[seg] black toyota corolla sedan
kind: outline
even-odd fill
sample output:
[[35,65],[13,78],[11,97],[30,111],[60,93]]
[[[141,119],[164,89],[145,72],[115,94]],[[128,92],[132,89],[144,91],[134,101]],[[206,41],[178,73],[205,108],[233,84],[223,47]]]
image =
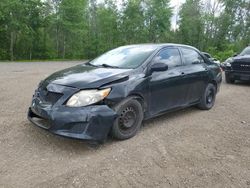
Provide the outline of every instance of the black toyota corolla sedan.
[[133,137],[139,129],[143,120],[151,118],[170,111],[176,110],[195,105],[201,109],[208,110],[212,108],[222,80],[222,74],[218,65],[210,61],[198,50],[190,46],[174,44],[144,44],[124,46],[114,49],[87,63],[83,64],[54,73],[40,83],[33,96],[32,103],[28,113],[28,119],[36,125],[58,135],[74,138],[102,142],[110,135],[115,138],[123,140]]

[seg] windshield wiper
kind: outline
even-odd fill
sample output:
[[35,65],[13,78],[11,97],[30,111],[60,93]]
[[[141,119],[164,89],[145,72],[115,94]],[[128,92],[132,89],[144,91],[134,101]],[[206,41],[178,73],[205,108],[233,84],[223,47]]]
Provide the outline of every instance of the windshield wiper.
[[90,61],[84,64],[87,65],[97,67],[97,66],[92,64],[91,62],[90,64]]
[[119,67],[106,64],[102,64],[101,66],[108,68],[119,68]]
[[95,67],[99,67],[112,68],[121,68],[119,67],[106,64],[96,65],[95,65],[89,62],[87,62],[86,65],[94,66]]

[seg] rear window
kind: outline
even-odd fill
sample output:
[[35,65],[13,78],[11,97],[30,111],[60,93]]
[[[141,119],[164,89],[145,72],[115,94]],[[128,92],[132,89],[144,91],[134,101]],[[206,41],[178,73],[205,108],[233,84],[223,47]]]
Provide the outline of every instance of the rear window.
[[211,55],[207,53],[204,53],[202,54],[208,58],[211,58]]
[[192,49],[186,48],[181,48],[182,53],[184,60],[185,64],[188,65],[202,63],[204,63],[204,60],[199,53]]

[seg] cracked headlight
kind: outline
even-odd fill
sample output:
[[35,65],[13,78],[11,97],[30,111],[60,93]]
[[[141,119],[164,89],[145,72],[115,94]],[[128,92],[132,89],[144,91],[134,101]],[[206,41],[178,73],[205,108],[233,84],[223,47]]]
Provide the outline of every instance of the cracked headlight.
[[78,92],[71,96],[69,100],[67,101],[66,106],[73,107],[81,107],[93,104],[98,102],[102,100],[108,96],[111,90],[111,88],[106,88],[108,89],[96,90],[98,89],[88,90],[83,90]]

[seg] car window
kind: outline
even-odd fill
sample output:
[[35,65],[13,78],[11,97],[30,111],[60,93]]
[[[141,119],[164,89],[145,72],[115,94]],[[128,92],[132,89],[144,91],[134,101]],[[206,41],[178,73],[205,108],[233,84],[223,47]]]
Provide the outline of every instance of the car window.
[[212,58],[210,54],[204,53],[203,54],[208,58]]
[[186,48],[181,48],[182,54],[186,65],[201,63],[204,63],[204,60],[199,53],[192,49]]
[[242,56],[246,55],[250,55],[250,47],[248,47],[244,49],[240,54]]
[[123,46],[112,50],[107,52],[95,59],[89,62],[89,64],[95,66],[99,66],[112,67],[129,69],[138,67],[139,66],[157,49],[157,46],[152,45],[146,45],[142,46],[136,45],[132,45],[130,46]]
[[161,50],[155,58],[154,57],[154,62],[158,62],[167,64],[170,67],[174,67],[182,65],[181,58],[180,54],[178,49],[174,48],[168,48]]

